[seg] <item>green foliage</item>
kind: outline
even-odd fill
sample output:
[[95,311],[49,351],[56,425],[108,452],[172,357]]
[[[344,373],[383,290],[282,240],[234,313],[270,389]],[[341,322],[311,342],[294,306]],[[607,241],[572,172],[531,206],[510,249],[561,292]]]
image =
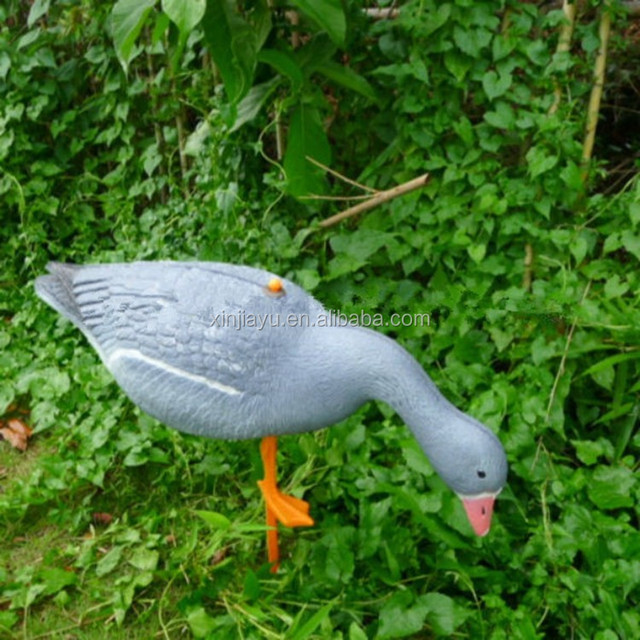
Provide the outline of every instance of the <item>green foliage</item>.
[[[640,184],[636,178],[609,192],[608,154],[615,151],[605,136],[586,184],[581,163],[583,118],[599,36],[590,14],[577,23],[572,54],[555,53],[561,13],[517,2],[406,2],[395,20],[370,21],[357,3],[293,2],[301,13],[300,44],[292,45],[293,27],[279,3],[183,2],[119,2],[7,3],[0,8],[0,260],[0,417],[24,419],[37,429],[25,455],[0,442],[0,635],[26,637],[67,632],[81,638],[187,637],[210,638],[381,638],[451,636],[470,638],[634,638],[640,636],[639,432],[640,306]],[[218,260],[257,265],[288,275],[343,313],[428,315],[429,322],[382,326],[416,356],[448,397],[498,432],[510,459],[509,486],[498,501],[492,533],[482,541],[472,538],[459,500],[444,487],[409,434],[388,407],[371,405],[329,431],[282,439],[282,478],[311,501],[316,528],[282,534],[285,557],[276,577],[263,562],[262,504],[255,483],[262,473],[256,444],[211,442],[170,431],[130,405],[80,334],[35,298],[30,283],[49,259],[83,262],[165,258]],[[322,234],[313,225],[330,207],[302,197],[325,191],[340,194],[307,155],[380,189],[430,171],[428,187]],[[615,65],[637,70],[637,51],[620,40],[609,53]],[[277,159],[276,118],[283,127],[285,152]],[[550,112],[556,87],[563,91],[557,112]]]
[[[112,31],[114,43],[123,67],[126,69],[134,54],[134,45],[144,25],[145,21],[151,10],[156,3],[155,0],[147,0],[143,2],[139,2],[136,0],[119,0],[114,6],[111,16]],[[170,18],[172,13],[167,12]]]
[[[141,5],[124,0],[118,0],[110,15],[115,49],[124,68],[142,49],[133,47],[144,25],[153,17],[155,21],[155,38],[170,30],[169,20],[179,28],[179,42],[171,58],[175,62],[182,53],[186,40],[200,24],[205,41],[222,79],[229,103],[226,107],[226,122],[232,131],[255,119],[259,113],[269,107],[278,112],[280,118],[288,122],[286,135],[281,127],[277,135],[288,141],[283,161],[288,193],[296,197],[324,193],[327,187],[323,172],[311,160],[327,165],[331,160],[329,143],[321,121],[332,106],[315,83],[318,75],[374,101],[376,96],[369,82],[352,68],[331,60],[338,48],[346,45],[346,17],[342,4],[336,0],[294,3],[305,17],[320,29],[307,41],[301,43],[295,32],[295,24],[288,24],[284,12],[271,12],[266,2],[262,0],[241,11],[237,4],[228,0],[211,0],[207,3],[182,1],[162,2],[162,12],[151,15],[150,10],[156,3]],[[273,35],[284,29],[291,32],[291,41]],[[259,73],[264,79],[255,85],[254,80]]]

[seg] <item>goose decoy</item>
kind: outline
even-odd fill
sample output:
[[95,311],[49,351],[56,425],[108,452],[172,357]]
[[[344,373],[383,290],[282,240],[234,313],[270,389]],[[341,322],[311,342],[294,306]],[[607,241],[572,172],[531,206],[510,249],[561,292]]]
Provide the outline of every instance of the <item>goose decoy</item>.
[[312,526],[308,502],[278,491],[276,465],[276,436],[323,428],[343,420],[368,400],[379,399],[391,405],[409,426],[435,470],[462,501],[474,533],[482,537],[489,531],[495,498],[507,480],[507,461],[499,439],[486,427],[448,402],[414,358],[393,340],[377,332],[353,325],[342,326],[311,296],[291,282],[266,271],[245,266],[203,262],[138,262],[123,264],[80,265],[49,263],[49,274],[36,278],[36,294],[81,329],[125,393],[142,409],[170,427],[196,435],[224,439],[260,438],[265,478],[258,483],[266,501],[268,559],[275,571],[279,562],[277,522],[290,526]]

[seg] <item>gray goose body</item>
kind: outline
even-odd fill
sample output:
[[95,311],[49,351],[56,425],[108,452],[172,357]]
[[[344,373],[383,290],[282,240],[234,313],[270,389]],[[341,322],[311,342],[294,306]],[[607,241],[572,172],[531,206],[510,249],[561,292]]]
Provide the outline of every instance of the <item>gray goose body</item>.
[[290,281],[279,277],[284,291],[275,294],[268,289],[274,274],[251,267],[199,262],[140,262],[123,264],[71,265],[52,263],[47,267],[50,273],[35,280],[38,295],[77,326],[85,334],[124,391],[142,409],[175,429],[213,438],[242,439],[309,431],[339,422],[371,398],[389,403],[404,419],[442,479],[464,499],[495,497],[506,481],[507,465],[504,451],[497,437],[482,424],[455,408],[441,394],[414,358],[394,341],[377,332],[354,326],[330,326],[329,316],[320,303]]

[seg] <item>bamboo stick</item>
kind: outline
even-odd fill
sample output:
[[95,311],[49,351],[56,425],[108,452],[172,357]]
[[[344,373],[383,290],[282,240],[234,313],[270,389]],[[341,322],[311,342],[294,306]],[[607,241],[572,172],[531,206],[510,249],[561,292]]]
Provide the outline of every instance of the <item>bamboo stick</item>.
[[[560,31],[558,44],[556,49],[556,53],[564,53],[569,51],[575,23],[576,11],[576,4],[567,0],[563,0],[563,12],[566,19],[561,26]],[[555,113],[559,106],[562,96],[562,88],[556,80],[554,92],[554,100],[549,112],[550,115]]]
[[[622,0],[618,6],[626,11],[629,18],[634,19],[640,18],[640,0]],[[545,11],[558,8],[563,5],[563,0],[556,0],[541,7],[541,10]]]
[[594,145],[599,113],[604,85],[608,45],[611,25],[611,13],[609,9],[609,1],[603,8],[600,18],[599,31],[600,46],[595,60],[594,79],[588,107],[586,128],[582,154],[582,180],[586,182]]
[[[377,20],[380,19],[396,19],[400,14],[400,9],[392,7],[386,8],[375,8],[367,8],[363,9],[364,14],[370,18]],[[640,18],[640,0],[623,0],[618,4],[622,9],[626,11],[629,18],[634,19]],[[558,8],[564,5],[567,0],[556,0],[541,6],[541,11],[546,11]]]
[[398,17],[399,13],[399,9],[395,7],[391,6],[389,7],[380,8],[378,7],[368,8],[364,8],[363,11],[367,17],[371,18],[375,20],[390,19],[394,19]]
[[525,245],[524,267],[523,282],[523,288],[528,291],[531,290],[533,270],[534,255],[533,248],[530,242]]

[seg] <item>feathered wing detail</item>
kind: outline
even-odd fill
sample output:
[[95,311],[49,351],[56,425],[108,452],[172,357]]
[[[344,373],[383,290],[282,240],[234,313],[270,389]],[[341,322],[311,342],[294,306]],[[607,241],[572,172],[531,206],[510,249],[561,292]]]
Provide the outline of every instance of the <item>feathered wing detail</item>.
[[[249,267],[212,263],[138,262],[140,263],[78,266],[52,263],[49,267],[50,274],[36,279],[36,292],[47,302],[81,329],[127,394],[147,412],[175,428],[224,437],[250,437],[256,435],[254,424],[259,418],[252,403],[272,390],[279,359],[288,357],[308,324],[312,324],[323,309],[312,297],[291,282],[283,279],[284,293],[272,294],[267,287],[274,274]],[[305,320],[285,327],[289,317]],[[260,427],[265,430],[273,427],[267,419]],[[245,436],[237,431],[244,429],[254,432]]]
[[82,318],[75,300],[73,290],[73,281],[74,273],[79,269],[75,265],[71,265],[52,262],[47,265],[50,275],[39,276],[36,280],[35,284],[36,294],[61,314],[69,319],[79,328],[83,329]]

